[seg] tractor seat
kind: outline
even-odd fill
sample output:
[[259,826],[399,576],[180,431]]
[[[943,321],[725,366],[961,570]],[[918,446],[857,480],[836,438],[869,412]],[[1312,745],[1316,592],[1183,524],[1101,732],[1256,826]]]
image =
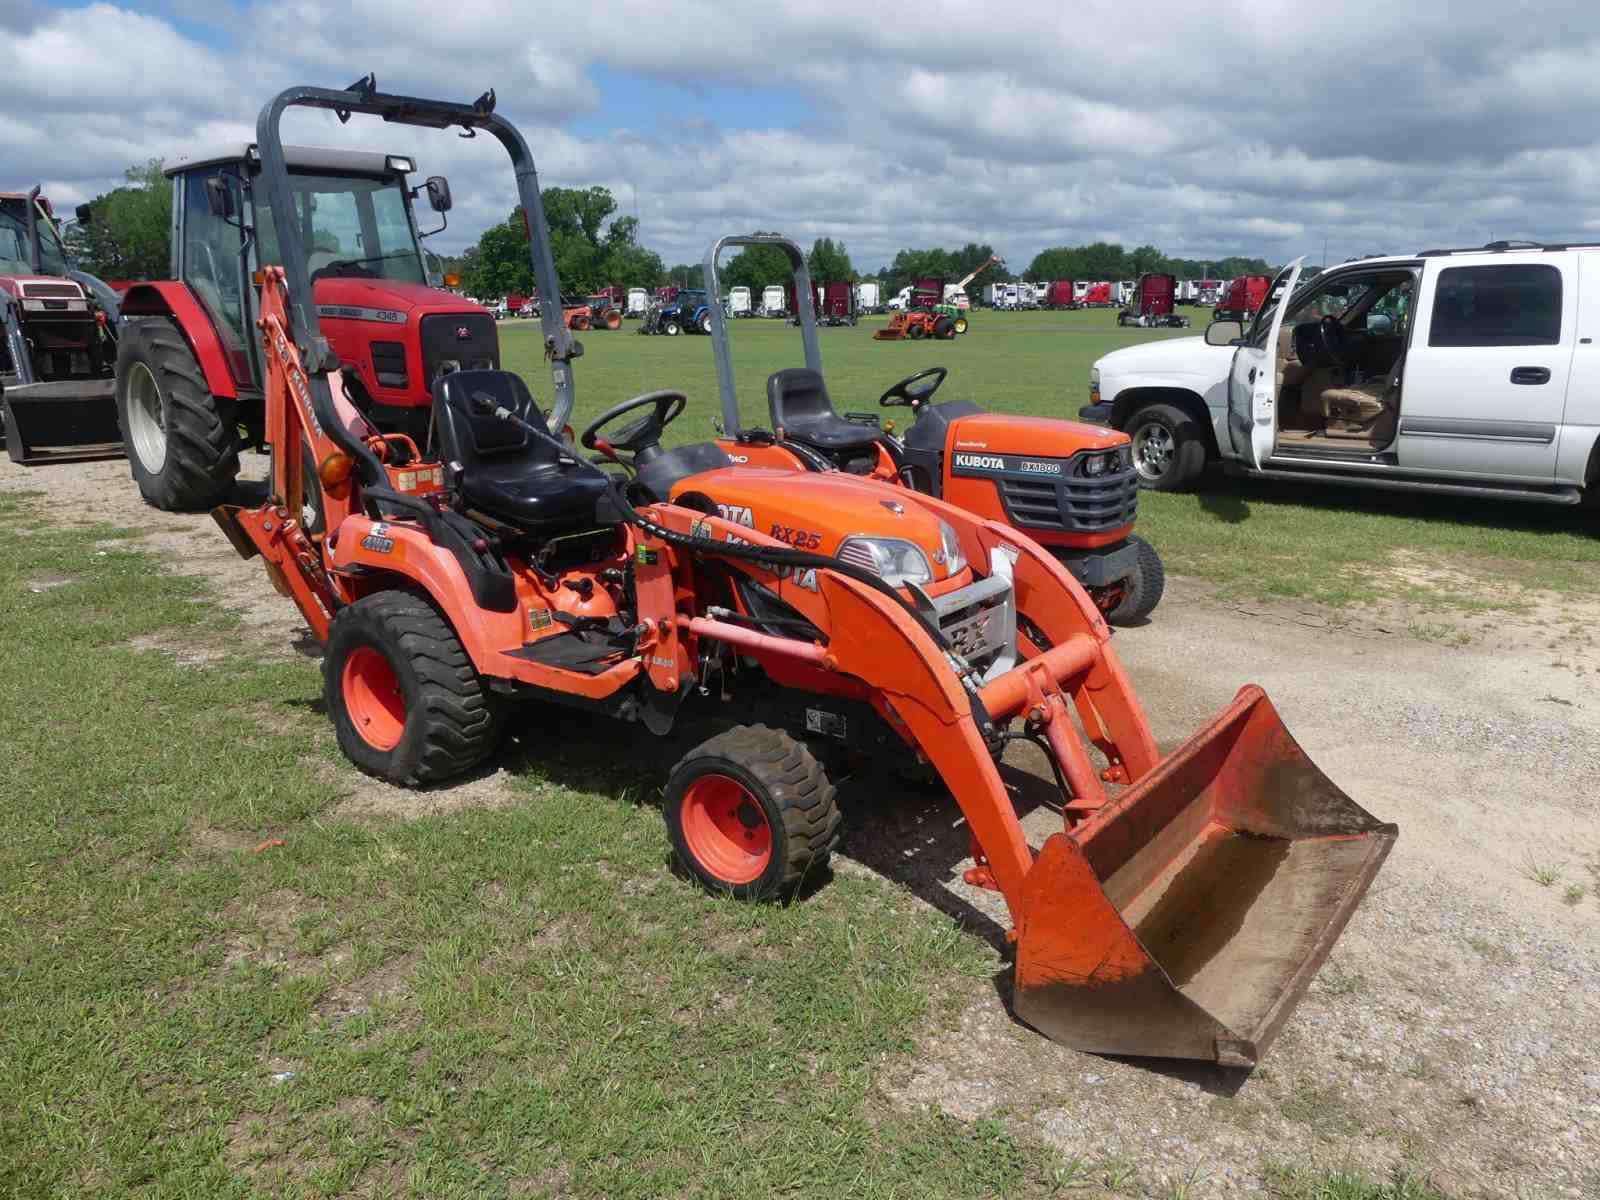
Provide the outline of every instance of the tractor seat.
[[608,491],[603,477],[575,459],[564,460],[556,449],[510,423],[474,409],[471,397],[480,395],[531,424],[543,428],[546,421],[521,378],[507,370],[464,370],[439,377],[433,388],[434,418],[440,458],[447,466],[466,505],[538,538],[596,527],[596,504]]
[[833,407],[820,373],[806,368],[791,368],[776,372],[770,376],[767,384],[770,416],[774,429],[781,429],[786,436],[826,452],[848,451],[872,447],[881,437],[878,429],[839,417]]

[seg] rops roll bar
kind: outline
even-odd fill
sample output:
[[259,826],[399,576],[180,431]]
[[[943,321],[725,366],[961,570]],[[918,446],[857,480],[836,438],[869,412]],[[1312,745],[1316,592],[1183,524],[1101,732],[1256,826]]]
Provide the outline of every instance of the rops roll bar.
[[515,126],[494,112],[496,97],[492,88],[469,105],[379,92],[372,73],[343,90],[302,87],[287,88],[264,106],[258,117],[256,141],[261,160],[261,174],[275,222],[289,292],[292,333],[310,378],[313,406],[319,422],[337,444],[356,459],[367,484],[382,484],[387,478],[375,455],[336,420],[327,374],[338,362],[321,332],[317,307],[313,302],[305,246],[298,223],[278,216],[296,212],[280,131],[283,114],[292,106],[332,110],[343,124],[355,112],[380,117],[386,122],[438,129],[461,128],[463,137],[475,137],[479,128],[493,134],[508,151],[516,174],[518,193],[528,227],[533,275],[542,298],[541,319],[556,401],[548,422],[555,432],[566,426],[576,401],[570,361],[582,352],[565,325],[556,274],[534,161],[528,146]]
[[713,351],[717,372],[725,436],[737,438],[742,429],[733,375],[729,342],[718,274],[718,258],[725,248],[739,246],[774,246],[784,251],[791,265],[806,366],[820,375],[822,369],[812,288],[803,253],[795,242],[779,234],[728,235],[717,240],[707,251],[703,265],[712,329]]

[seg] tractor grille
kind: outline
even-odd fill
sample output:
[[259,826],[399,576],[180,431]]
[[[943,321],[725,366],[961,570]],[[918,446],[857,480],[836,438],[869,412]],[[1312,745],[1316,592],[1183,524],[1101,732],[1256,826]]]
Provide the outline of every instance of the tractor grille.
[[1135,520],[1139,487],[1137,470],[1129,469],[1095,478],[1067,477],[1053,478],[1002,478],[997,480],[1003,504],[1011,521],[1021,528],[1045,528],[1087,533],[1103,532],[1129,524]]
[[378,385],[386,388],[405,389],[409,386],[405,343],[389,341],[374,341],[371,347],[373,367]]
[[426,387],[430,387],[439,374],[460,370],[498,368],[500,364],[498,342],[494,319],[489,313],[428,314],[420,320],[420,337]]
[[76,282],[25,282],[20,285],[23,298],[38,299],[75,300],[84,298],[84,292]]

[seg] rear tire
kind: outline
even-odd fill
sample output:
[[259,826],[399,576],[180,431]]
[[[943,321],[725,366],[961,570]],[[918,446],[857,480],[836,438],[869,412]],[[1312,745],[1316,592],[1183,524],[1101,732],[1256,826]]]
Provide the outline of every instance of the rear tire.
[[202,511],[213,507],[227,496],[239,471],[238,440],[233,402],[213,397],[194,353],[174,320],[162,317],[126,319],[119,340],[116,389],[117,418],[133,476],[145,501],[165,511]]
[[927,336],[927,329],[921,322],[909,322],[907,331],[908,335],[911,340],[920,340]]
[[709,890],[748,900],[779,896],[792,891],[810,873],[822,867],[838,841],[840,821],[833,785],[811,751],[786,733],[762,725],[739,726],[711,738],[689,752],[673,769],[666,786],[664,815],[674,850],[683,867]]
[[1133,574],[1126,579],[1123,596],[1120,602],[1105,614],[1107,621],[1114,626],[1123,626],[1137,623],[1148,617],[1158,604],[1164,591],[1164,567],[1158,554],[1147,541],[1136,535],[1130,535],[1128,541],[1137,549],[1137,565]]
[[956,336],[956,329],[953,321],[947,317],[940,317],[935,322],[933,328],[933,336],[940,340],[953,340]]
[[472,769],[495,749],[500,731],[497,709],[453,630],[427,600],[408,592],[386,591],[372,594],[340,610],[333,619],[323,661],[325,699],[342,750],[359,769],[397,785],[412,786],[440,783]]
[[1137,410],[1123,428],[1133,441],[1134,464],[1139,473],[1140,486],[1151,490],[1177,491],[1189,488],[1202,472],[1206,459],[1206,447],[1200,427],[1189,415],[1172,405],[1154,404]]

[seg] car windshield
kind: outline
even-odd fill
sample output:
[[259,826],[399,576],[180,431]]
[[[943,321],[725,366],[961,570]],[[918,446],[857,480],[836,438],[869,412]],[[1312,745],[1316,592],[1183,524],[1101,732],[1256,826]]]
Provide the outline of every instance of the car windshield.
[[[19,197],[0,199],[0,272],[15,274],[33,274],[32,257],[27,226],[27,201]],[[43,212],[36,208],[35,213],[40,241],[41,259],[41,273],[49,275],[64,275],[67,269],[66,257],[53,223]]]
[[[290,178],[301,235],[307,250],[308,267],[313,279],[334,276],[386,279],[410,283],[426,283],[426,276],[406,205],[406,196],[401,179],[337,175],[320,175],[292,172]],[[264,187],[254,188],[260,262],[281,263],[276,227],[267,204]]]

